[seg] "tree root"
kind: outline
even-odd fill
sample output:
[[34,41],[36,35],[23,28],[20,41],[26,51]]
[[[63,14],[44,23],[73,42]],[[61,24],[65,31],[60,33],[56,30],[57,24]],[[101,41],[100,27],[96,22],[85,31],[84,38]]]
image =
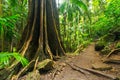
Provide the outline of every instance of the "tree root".
[[74,64],[66,63],[74,70],[76,70],[84,74],[86,74],[86,71],[94,74],[103,76],[104,77],[108,78],[112,80],[119,80],[119,78],[108,74],[102,73],[102,72],[90,69],[81,67]]
[[17,75],[13,75],[11,80],[18,80],[19,77],[23,74],[25,74],[23,73],[29,69],[29,68],[34,67],[32,65],[34,64],[35,60],[32,60],[29,64],[22,69]]
[[111,54],[116,53],[120,51],[120,48],[116,49],[114,49],[105,57],[107,58],[111,56]]
[[73,70],[80,72],[83,74],[84,74],[85,77],[89,80],[89,77],[87,75],[91,74],[89,72],[84,70],[77,67],[72,64],[66,62],[66,64],[70,66]]
[[102,62],[107,63],[111,63],[120,64],[120,60],[108,59],[107,59]]
[[68,63],[65,63],[68,65],[74,70],[81,72],[81,73],[87,75],[85,74],[90,74],[90,73],[82,69],[77,67],[72,64]]
[[64,65],[60,65],[59,67],[55,69],[55,70],[52,74],[52,80],[54,80],[55,76],[59,73],[57,72],[61,72],[64,66],[65,68],[65,65]]
[[36,70],[39,58],[38,56],[35,62],[34,69],[32,70]]
[[[4,70],[0,70],[0,80],[6,80],[7,77],[12,76],[10,75],[13,70],[12,69],[8,70],[9,69],[2,69]],[[5,75],[4,76],[4,74],[5,74]],[[7,78],[7,80],[8,80],[8,79]]]
[[18,62],[19,63],[18,61],[14,61],[12,65],[10,67],[0,70],[0,80],[10,80],[10,79],[15,72],[15,70],[13,69],[15,69],[18,64],[19,66]]

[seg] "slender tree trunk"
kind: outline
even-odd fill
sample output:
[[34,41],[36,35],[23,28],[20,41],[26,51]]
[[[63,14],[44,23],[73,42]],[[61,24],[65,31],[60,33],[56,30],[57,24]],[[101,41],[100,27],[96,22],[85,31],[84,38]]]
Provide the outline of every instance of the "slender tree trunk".
[[2,0],[0,0],[0,16],[2,16]]
[[[0,32],[1,36],[0,34],[0,43],[1,41],[0,46],[0,51],[3,51],[3,38],[2,29]],[[2,0],[0,0],[0,18],[2,15]]]

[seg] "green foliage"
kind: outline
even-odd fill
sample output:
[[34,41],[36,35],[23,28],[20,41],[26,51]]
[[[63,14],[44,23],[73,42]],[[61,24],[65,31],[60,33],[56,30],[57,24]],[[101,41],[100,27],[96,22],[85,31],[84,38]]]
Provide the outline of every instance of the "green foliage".
[[100,51],[101,53],[101,55],[106,55],[110,53],[111,49],[107,46],[105,46],[105,48]]
[[107,34],[112,27],[112,26],[109,19],[107,17],[103,16],[99,18],[97,22],[93,23],[92,27],[94,32],[93,35],[98,36],[96,37],[104,36],[102,35]]
[[102,36],[110,32],[111,30],[114,31],[113,29],[114,29],[120,26],[120,7],[119,3],[120,5],[120,0],[112,0],[109,2],[108,3],[103,13],[102,13],[98,16],[99,15],[95,16],[99,18],[94,22],[93,23],[91,26],[92,26],[92,30],[94,31],[92,34],[93,36],[97,38]]
[[119,41],[116,45],[116,48],[120,48],[120,43]]
[[6,17],[1,17],[0,20],[0,32],[1,30],[0,35],[2,36],[6,36],[8,41],[9,39],[11,42],[12,37],[18,37],[18,35],[15,30],[15,25],[17,24],[15,24],[18,19],[19,19],[20,15],[16,14],[18,15],[14,15]]
[[28,60],[21,56],[19,53],[15,52],[0,52],[0,68],[2,68],[6,67],[10,65],[10,62],[11,58],[15,58],[18,62],[19,60],[23,66],[26,66],[28,64]]
[[[104,38],[105,41],[112,42],[115,40],[115,36],[114,34],[110,34],[108,33],[116,32],[116,29],[118,33],[119,32],[118,27],[120,27],[120,0],[88,0],[70,0],[70,3],[69,0],[67,1],[60,6],[60,16],[61,30],[61,34],[63,42],[65,46],[66,49],[67,47],[67,51],[74,50],[76,49],[76,46],[78,46],[82,44],[88,44],[85,42],[90,42],[92,37],[92,39],[97,39],[101,37]],[[86,12],[90,12],[87,14],[90,14],[88,18],[87,16]],[[89,21],[91,19],[91,22]],[[87,7],[88,5],[88,9]],[[90,19],[89,18],[90,17],[91,17]]]
[[28,13],[28,7],[27,3],[28,5],[28,0],[5,0],[1,2],[3,3],[2,4],[1,11],[2,9],[2,14],[0,14],[0,42],[1,40],[0,47],[3,47],[1,48],[3,49],[0,48],[0,51],[11,51],[13,46],[14,47],[15,47],[17,42],[20,38],[20,37],[25,25],[26,25],[26,22],[27,18],[26,20]]
[[[81,0],[71,0],[64,2],[60,7],[60,21],[61,25],[60,23],[61,29],[60,27],[61,31],[62,40],[63,42],[67,52],[71,52],[76,50],[78,48],[76,47],[82,44],[86,45],[87,43],[91,41],[91,37],[89,40],[88,37],[90,36],[89,31],[90,33],[90,28],[88,28],[88,26],[84,24],[81,23],[84,22],[84,18],[89,21],[87,13],[88,11],[88,9],[85,3]],[[84,28],[85,27],[87,28]]]
[[120,16],[120,8],[119,10],[120,6],[119,3],[120,5],[120,0],[112,0],[107,7],[106,11],[106,15],[109,17],[116,17],[116,18]]
[[[0,24],[4,26],[6,26],[14,25],[17,19],[21,17],[20,16],[19,14],[15,15],[5,17],[1,17],[0,20]],[[15,26],[11,26],[13,27]],[[8,22],[8,23],[7,24],[7,22]],[[10,22],[11,22],[11,23],[10,24]]]
[[78,6],[80,7],[78,8],[82,8],[84,11],[88,11],[88,9],[84,2],[81,0],[70,0],[72,4],[74,4]]
[[107,7],[105,13],[108,19],[109,17],[112,21],[111,22],[113,21],[113,25],[116,26],[116,25],[120,25],[120,7],[119,3],[120,5],[120,0],[112,0]]

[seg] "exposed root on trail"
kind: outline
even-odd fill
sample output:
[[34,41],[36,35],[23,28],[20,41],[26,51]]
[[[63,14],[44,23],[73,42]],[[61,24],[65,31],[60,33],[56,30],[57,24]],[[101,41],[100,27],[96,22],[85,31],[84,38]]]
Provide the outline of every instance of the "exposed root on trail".
[[22,69],[17,75],[13,75],[12,79],[10,80],[18,80],[18,79],[21,75],[25,73],[25,71],[27,71],[30,67],[34,67],[31,65],[33,65],[35,61],[33,59],[29,64]]
[[90,73],[77,67],[76,67],[72,64],[66,62],[66,64],[70,66],[73,70],[80,72],[83,74],[84,74],[84,75],[88,80],[90,79],[86,76],[90,74]]
[[65,62],[64,64],[58,66],[55,70],[54,72],[53,70],[52,76],[52,80],[54,80],[54,79],[58,73],[60,73],[65,66]]
[[120,64],[120,60],[108,59],[107,59],[102,62],[107,63],[111,63]]
[[118,49],[114,49],[105,57],[108,58],[112,55],[110,54],[112,54],[120,52],[120,48],[116,48]]
[[100,75],[104,77],[108,78],[112,80],[119,80],[119,78],[108,74],[102,73],[102,72],[90,69],[81,67],[76,65],[72,63],[73,64],[66,62],[66,64],[68,64],[72,69],[80,72],[84,74],[85,75],[89,74],[88,73],[88,72],[92,73],[96,75]]
[[87,74],[91,74],[90,73],[84,70],[74,66],[74,65],[66,62],[66,64],[70,66],[72,69],[80,72],[85,75]]

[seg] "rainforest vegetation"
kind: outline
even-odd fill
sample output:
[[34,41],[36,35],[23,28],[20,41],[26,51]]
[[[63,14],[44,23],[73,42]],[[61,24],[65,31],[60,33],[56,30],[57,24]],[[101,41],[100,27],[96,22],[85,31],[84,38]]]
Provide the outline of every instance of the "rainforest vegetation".
[[[100,54],[109,56],[115,52],[120,52],[120,0],[0,0],[0,80],[17,80],[22,76],[34,70],[40,70],[44,68],[48,70],[51,69],[51,65],[53,67],[54,62],[64,56],[71,55],[78,55],[87,47],[92,43],[95,43],[95,50],[100,52]],[[35,80],[33,79],[25,79],[28,80]],[[37,80],[41,80],[39,79],[34,79]]]

